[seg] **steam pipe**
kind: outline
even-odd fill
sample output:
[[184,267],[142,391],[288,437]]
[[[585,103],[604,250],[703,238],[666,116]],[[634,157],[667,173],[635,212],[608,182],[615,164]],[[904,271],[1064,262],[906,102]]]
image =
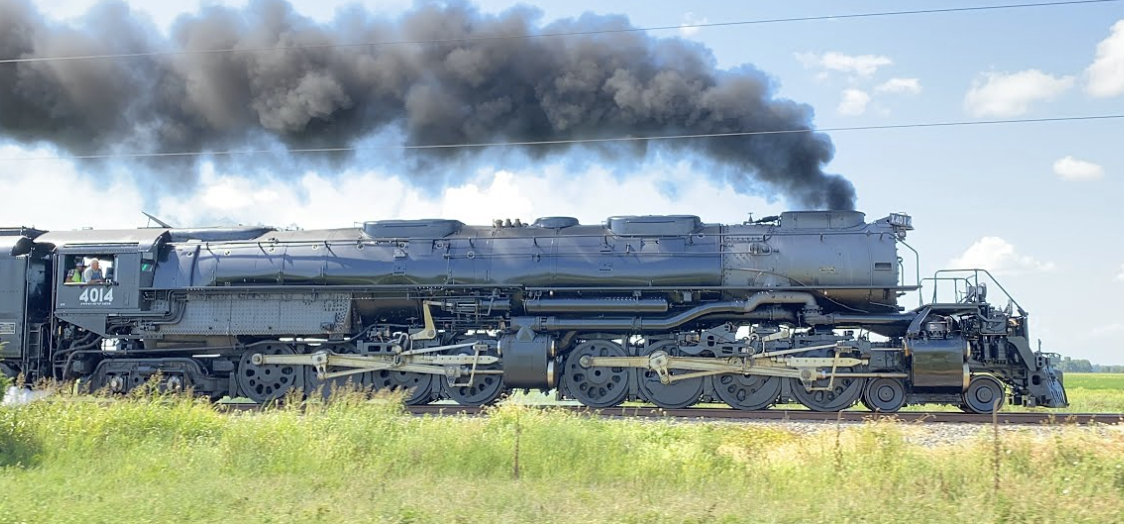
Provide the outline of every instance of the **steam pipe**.
[[807,315],[803,318],[808,324],[817,325],[844,325],[848,324],[863,325],[878,324],[882,325],[897,324],[907,324],[913,321],[917,316],[915,313],[907,313],[903,314],[869,315],[836,314],[818,315]]
[[757,293],[742,301],[724,301],[701,305],[673,316],[662,318],[652,318],[638,317],[615,319],[562,319],[555,317],[544,317],[536,319],[532,327],[535,331],[598,331],[615,332],[668,331],[705,315],[735,313],[741,315],[748,315],[764,304],[802,304],[806,310],[819,308],[814,298],[810,293],[796,292],[777,292],[775,293]]
[[635,299],[631,298],[579,299],[561,298],[563,299],[528,299],[524,301],[524,310],[529,313],[549,312],[564,313],[621,313],[625,312],[646,313],[663,313],[668,311],[669,305],[666,299]]

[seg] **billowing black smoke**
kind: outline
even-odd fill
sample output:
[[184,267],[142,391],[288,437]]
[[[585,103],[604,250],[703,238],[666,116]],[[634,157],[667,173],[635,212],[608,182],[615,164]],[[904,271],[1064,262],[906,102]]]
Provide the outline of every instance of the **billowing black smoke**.
[[[378,133],[399,133],[409,145],[526,141],[810,129],[813,112],[809,106],[775,98],[768,76],[749,66],[720,71],[707,48],[676,38],[657,38],[641,32],[523,39],[478,40],[483,37],[598,31],[631,27],[625,17],[590,15],[540,25],[537,11],[519,7],[497,15],[483,14],[464,2],[422,3],[397,19],[378,18],[354,7],[326,26],[297,14],[284,0],[252,0],[246,8],[207,7],[197,14],[180,17],[167,39],[122,3],[103,3],[89,12],[80,26],[59,25],[44,18],[27,0],[0,0],[0,59],[234,48],[235,52],[0,64],[0,136],[26,144],[46,142],[76,155],[122,152],[222,151],[279,142],[291,147],[347,146]],[[834,154],[830,138],[818,132],[584,146],[538,146],[519,149],[519,154],[535,157],[573,152],[569,158],[585,158],[589,152],[630,166],[652,154],[690,158],[705,170],[745,192],[780,192],[793,204],[809,208],[851,209],[856,195],[850,182],[821,170]],[[480,154],[480,150],[408,150],[403,159],[412,173],[458,170],[451,162]],[[148,163],[148,171],[160,182],[193,180],[196,167]],[[359,42],[454,40],[467,38],[475,41],[359,47],[331,46]]]

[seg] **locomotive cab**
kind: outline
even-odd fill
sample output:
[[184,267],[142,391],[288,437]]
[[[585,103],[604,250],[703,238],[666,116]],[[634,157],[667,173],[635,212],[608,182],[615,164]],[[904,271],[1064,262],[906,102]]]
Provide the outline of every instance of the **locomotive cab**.
[[104,337],[110,335],[107,328],[107,319],[114,316],[138,314],[142,311],[141,289],[152,286],[155,269],[155,255],[166,237],[165,229],[129,231],[129,235],[108,235],[104,232],[81,231],[49,233],[38,239],[41,244],[55,247],[53,288],[56,318],[75,325]]

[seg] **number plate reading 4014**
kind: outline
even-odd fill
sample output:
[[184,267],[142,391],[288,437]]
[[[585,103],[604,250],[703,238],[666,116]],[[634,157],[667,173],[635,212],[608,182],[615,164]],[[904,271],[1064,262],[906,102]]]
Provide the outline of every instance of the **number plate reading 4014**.
[[112,303],[113,299],[113,288],[87,287],[79,296],[79,302],[83,305],[108,305]]

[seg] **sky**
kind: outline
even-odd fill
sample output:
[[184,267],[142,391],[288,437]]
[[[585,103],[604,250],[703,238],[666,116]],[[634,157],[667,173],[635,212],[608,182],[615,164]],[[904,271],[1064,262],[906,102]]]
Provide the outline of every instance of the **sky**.
[[[915,228],[908,240],[919,252],[923,276],[945,267],[987,267],[1031,316],[1032,336],[1047,350],[1106,364],[1124,364],[1124,319],[1112,306],[1124,292],[1124,210],[1124,154],[1120,146],[1124,119],[978,126],[830,132],[836,155],[824,170],[843,175],[855,185],[858,207],[871,221],[896,211],[911,214]],[[392,163],[353,162],[331,169],[298,166],[299,174],[282,179],[203,162],[194,185],[153,188],[127,167],[41,159],[61,154],[53,146],[0,140],[0,224],[56,229],[133,227],[145,225],[142,209],[176,225],[247,223],[309,228],[341,227],[376,219],[443,217],[484,224],[495,218],[569,215],[593,224],[617,214],[695,213],[708,222],[736,223],[797,207],[783,197],[705,173],[689,160],[664,156],[639,166],[597,163],[477,161],[440,186],[418,184]],[[689,40],[711,49],[718,68],[734,70],[748,63],[767,73],[782,97],[812,106],[818,128],[1124,114],[1124,1],[1099,4],[700,28],[681,27],[651,33],[662,38]],[[588,12],[625,15],[634,26],[646,27],[996,4],[1005,2],[870,1],[836,2],[813,0],[790,2],[547,0],[535,3],[544,23]],[[128,7],[150,18],[155,31],[170,32],[178,16],[201,9],[193,0],[131,1]],[[81,27],[95,2],[84,0],[37,0],[36,7],[57,24]],[[292,0],[296,11],[327,24],[356,2]],[[409,1],[359,1],[369,11],[392,18],[411,8]],[[518,4],[505,0],[476,1],[482,12],[499,13]],[[992,289],[992,301],[1005,305],[1002,292]],[[904,252],[907,267],[912,267],[912,253]]]

